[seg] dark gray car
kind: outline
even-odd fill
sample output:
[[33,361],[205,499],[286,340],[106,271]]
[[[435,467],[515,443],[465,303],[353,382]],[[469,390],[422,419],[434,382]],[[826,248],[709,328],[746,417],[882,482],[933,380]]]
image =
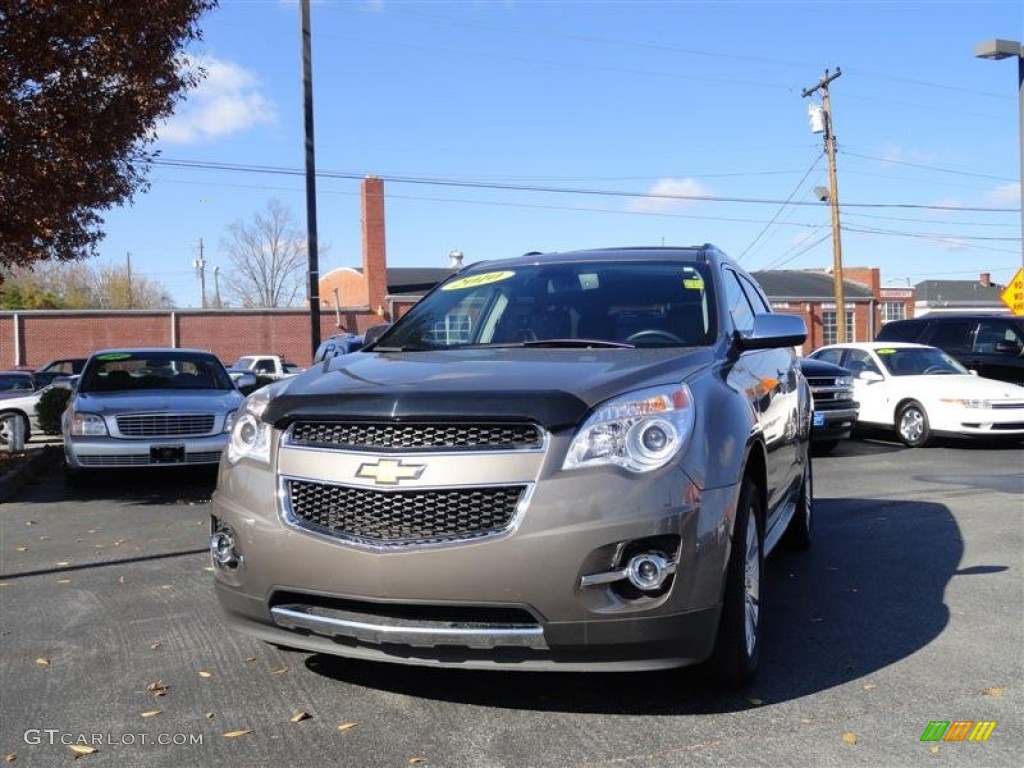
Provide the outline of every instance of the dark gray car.
[[808,448],[812,403],[792,350],[807,334],[801,318],[774,313],[751,277],[711,245],[691,248],[635,248],[544,254],[472,265],[437,287],[373,344],[250,394],[235,424],[214,494],[212,550],[218,596],[232,627],[267,641],[315,652],[409,664],[507,669],[659,669],[693,664],[712,657],[725,680],[740,685],[756,671],[761,643],[763,558],[785,537],[798,548],[811,542],[812,474]]

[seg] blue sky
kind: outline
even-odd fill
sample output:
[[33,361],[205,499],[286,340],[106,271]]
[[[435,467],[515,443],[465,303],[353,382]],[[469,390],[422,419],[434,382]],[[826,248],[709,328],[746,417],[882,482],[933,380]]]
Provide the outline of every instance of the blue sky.
[[[828,182],[821,135],[811,133],[804,90],[838,67],[843,74],[831,84],[845,266],[880,266],[885,285],[908,285],[927,279],[972,279],[985,270],[1005,284],[1021,264],[1017,73],[1015,60],[989,61],[973,57],[974,44],[995,37],[1024,41],[1024,2],[979,0],[910,2],[592,2],[313,0],[312,45],[317,171],[333,176],[317,180],[321,272],[361,263],[359,179],[369,173],[385,178],[389,265],[445,267],[449,250],[463,250],[467,262],[539,251],[605,246],[715,243],[750,270],[828,268],[833,264],[829,210],[812,192]],[[272,197],[287,205],[299,230],[306,224],[299,4],[282,0],[223,0],[202,22],[205,39],[190,52],[210,74],[158,134],[162,161],[277,167],[295,172],[271,174],[158,165],[151,172],[152,187],[129,207],[108,212],[99,262],[121,263],[131,251],[133,270],[164,283],[180,307],[199,305],[199,284],[192,265],[202,238],[210,292],[213,266],[230,267],[220,247],[229,224],[262,211]]]

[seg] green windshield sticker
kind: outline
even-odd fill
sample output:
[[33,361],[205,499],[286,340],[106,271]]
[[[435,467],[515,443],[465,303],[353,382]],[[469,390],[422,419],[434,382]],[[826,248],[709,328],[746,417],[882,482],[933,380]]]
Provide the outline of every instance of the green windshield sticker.
[[897,350],[893,348],[883,348],[881,349],[877,349],[876,352],[877,354],[882,355],[894,354]]
[[511,271],[498,271],[473,275],[452,281],[442,286],[441,290],[446,291],[467,289],[501,281],[514,276],[515,272]]
[[130,353],[107,353],[98,355],[96,359],[102,361],[116,361],[130,359],[134,356]]
[[683,287],[690,290],[702,290],[705,288],[703,279],[699,276],[695,277],[687,278],[683,279]]

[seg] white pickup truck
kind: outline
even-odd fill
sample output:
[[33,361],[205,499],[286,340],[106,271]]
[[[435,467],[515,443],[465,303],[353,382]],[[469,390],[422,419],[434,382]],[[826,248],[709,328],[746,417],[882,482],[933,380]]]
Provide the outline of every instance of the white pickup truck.
[[241,357],[232,365],[227,370],[232,379],[237,380],[243,373],[251,373],[259,376],[277,379],[281,379],[296,375],[305,369],[287,361],[283,357],[276,355],[248,355]]

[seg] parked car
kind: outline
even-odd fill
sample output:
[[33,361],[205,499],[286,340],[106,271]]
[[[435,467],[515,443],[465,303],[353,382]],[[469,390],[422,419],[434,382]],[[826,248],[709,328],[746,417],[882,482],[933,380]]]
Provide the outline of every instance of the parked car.
[[883,326],[876,337],[876,341],[902,341],[924,344],[940,348],[967,368],[975,371],[982,377],[996,379],[1024,386],[1024,317],[1009,315],[955,313],[931,315],[889,322]]
[[251,374],[272,379],[286,378],[302,372],[302,368],[278,355],[249,355],[240,357],[234,364],[227,368],[228,373],[232,379],[236,381],[245,374]]
[[826,361],[802,357],[799,361],[802,372],[809,383],[814,405],[811,438],[813,450],[818,453],[826,453],[834,449],[842,439],[849,438],[857,418],[858,405],[854,397],[854,380],[850,371]]
[[757,669],[762,639],[764,559],[783,539],[800,548],[810,545],[812,516],[811,395],[792,350],[807,337],[802,317],[774,313],[754,279],[712,245],[689,248],[636,248],[541,254],[472,265],[437,286],[373,344],[250,394],[234,426],[213,497],[211,550],[218,598],[232,627],[267,641],[308,651],[381,661],[466,668],[654,670],[712,660],[724,681],[742,685]]
[[80,374],[87,358],[70,358],[64,359],[53,360],[39,367],[33,371],[33,375],[41,384],[46,385],[53,383],[54,379],[71,377]]
[[0,371],[0,395],[11,393],[16,393],[23,394],[26,392],[31,392],[41,389],[41,385],[37,382],[33,373],[25,371]]
[[34,432],[39,432],[38,416],[35,407],[45,389],[36,382],[31,374],[10,376],[10,373],[18,374],[19,372],[0,372],[0,382],[17,385],[8,389],[0,390],[0,448],[12,445],[16,420],[20,421],[24,441],[28,442]]
[[228,438],[236,410],[244,399],[215,355],[200,350],[155,348],[151,349],[108,349],[94,353],[87,362],[62,417],[62,432],[69,479],[75,479],[91,469],[152,466],[216,464]]
[[812,352],[811,357],[840,365],[856,374],[854,393],[859,406],[858,425],[873,426],[895,431],[901,441],[909,447],[925,446],[936,435],[1014,439],[1024,438],[1024,387],[974,375],[949,355],[936,347],[902,342],[864,342],[827,346]]

